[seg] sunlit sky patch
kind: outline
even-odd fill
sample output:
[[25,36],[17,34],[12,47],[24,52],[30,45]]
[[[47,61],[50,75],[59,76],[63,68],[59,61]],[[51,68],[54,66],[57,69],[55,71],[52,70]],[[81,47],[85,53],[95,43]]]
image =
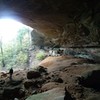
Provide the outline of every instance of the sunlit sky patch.
[[[0,19],[0,38],[2,38],[3,43],[6,43],[12,40],[16,37],[18,30],[23,27],[28,27],[28,26],[25,25],[12,19],[5,18],[7,19]],[[30,28],[31,27],[29,27],[29,28]]]

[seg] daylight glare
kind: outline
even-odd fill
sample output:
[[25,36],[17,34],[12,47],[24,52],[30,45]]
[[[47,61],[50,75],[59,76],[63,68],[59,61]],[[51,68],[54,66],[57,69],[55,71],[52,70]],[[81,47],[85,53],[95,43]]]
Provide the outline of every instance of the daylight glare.
[[2,38],[3,43],[6,43],[12,40],[16,37],[18,30],[23,27],[25,27],[27,26],[23,24],[12,19],[0,19],[0,38]]

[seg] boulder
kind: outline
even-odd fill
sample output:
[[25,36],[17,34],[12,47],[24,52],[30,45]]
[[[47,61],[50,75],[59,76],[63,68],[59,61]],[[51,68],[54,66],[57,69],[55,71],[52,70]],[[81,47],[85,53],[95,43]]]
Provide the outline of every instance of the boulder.
[[30,71],[27,73],[27,78],[29,79],[38,78],[42,75],[38,72],[34,71]]
[[93,70],[88,72],[87,72],[82,75],[82,78],[79,83],[83,85],[84,86],[92,88],[99,89],[100,91],[100,70]]
[[26,80],[24,83],[24,87],[27,89],[34,85],[34,82],[29,80]]
[[42,80],[33,80],[35,81],[31,80],[26,80],[24,83],[24,87],[27,89],[31,87],[38,88],[42,85],[40,84],[43,84],[44,80],[40,79]]
[[39,66],[37,69],[37,71],[41,73],[41,74],[45,73],[43,74],[47,74],[47,68],[42,67],[44,66]]

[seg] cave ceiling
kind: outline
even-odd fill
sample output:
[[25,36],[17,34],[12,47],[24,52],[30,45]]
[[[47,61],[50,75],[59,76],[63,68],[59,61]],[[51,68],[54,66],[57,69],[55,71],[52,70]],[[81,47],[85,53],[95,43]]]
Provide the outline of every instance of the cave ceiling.
[[30,26],[40,33],[48,40],[52,40],[49,42],[54,42],[60,45],[65,45],[69,44],[74,45],[81,44],[100,44],[100,39],[99,41],[100,35],[100,28],[99,30],[100,24],[100,1],[98,0],[0,0],[0,18],[7,16],[11,16],[15,18],[25,24]]

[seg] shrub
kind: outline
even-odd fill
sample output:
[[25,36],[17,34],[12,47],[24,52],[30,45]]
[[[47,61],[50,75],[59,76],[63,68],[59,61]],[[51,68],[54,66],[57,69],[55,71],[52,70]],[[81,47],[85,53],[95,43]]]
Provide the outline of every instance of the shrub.
[[43,60],[45,57],[45,53],[42,51],[38,52],[36,55],[36,59],[41,60]]

